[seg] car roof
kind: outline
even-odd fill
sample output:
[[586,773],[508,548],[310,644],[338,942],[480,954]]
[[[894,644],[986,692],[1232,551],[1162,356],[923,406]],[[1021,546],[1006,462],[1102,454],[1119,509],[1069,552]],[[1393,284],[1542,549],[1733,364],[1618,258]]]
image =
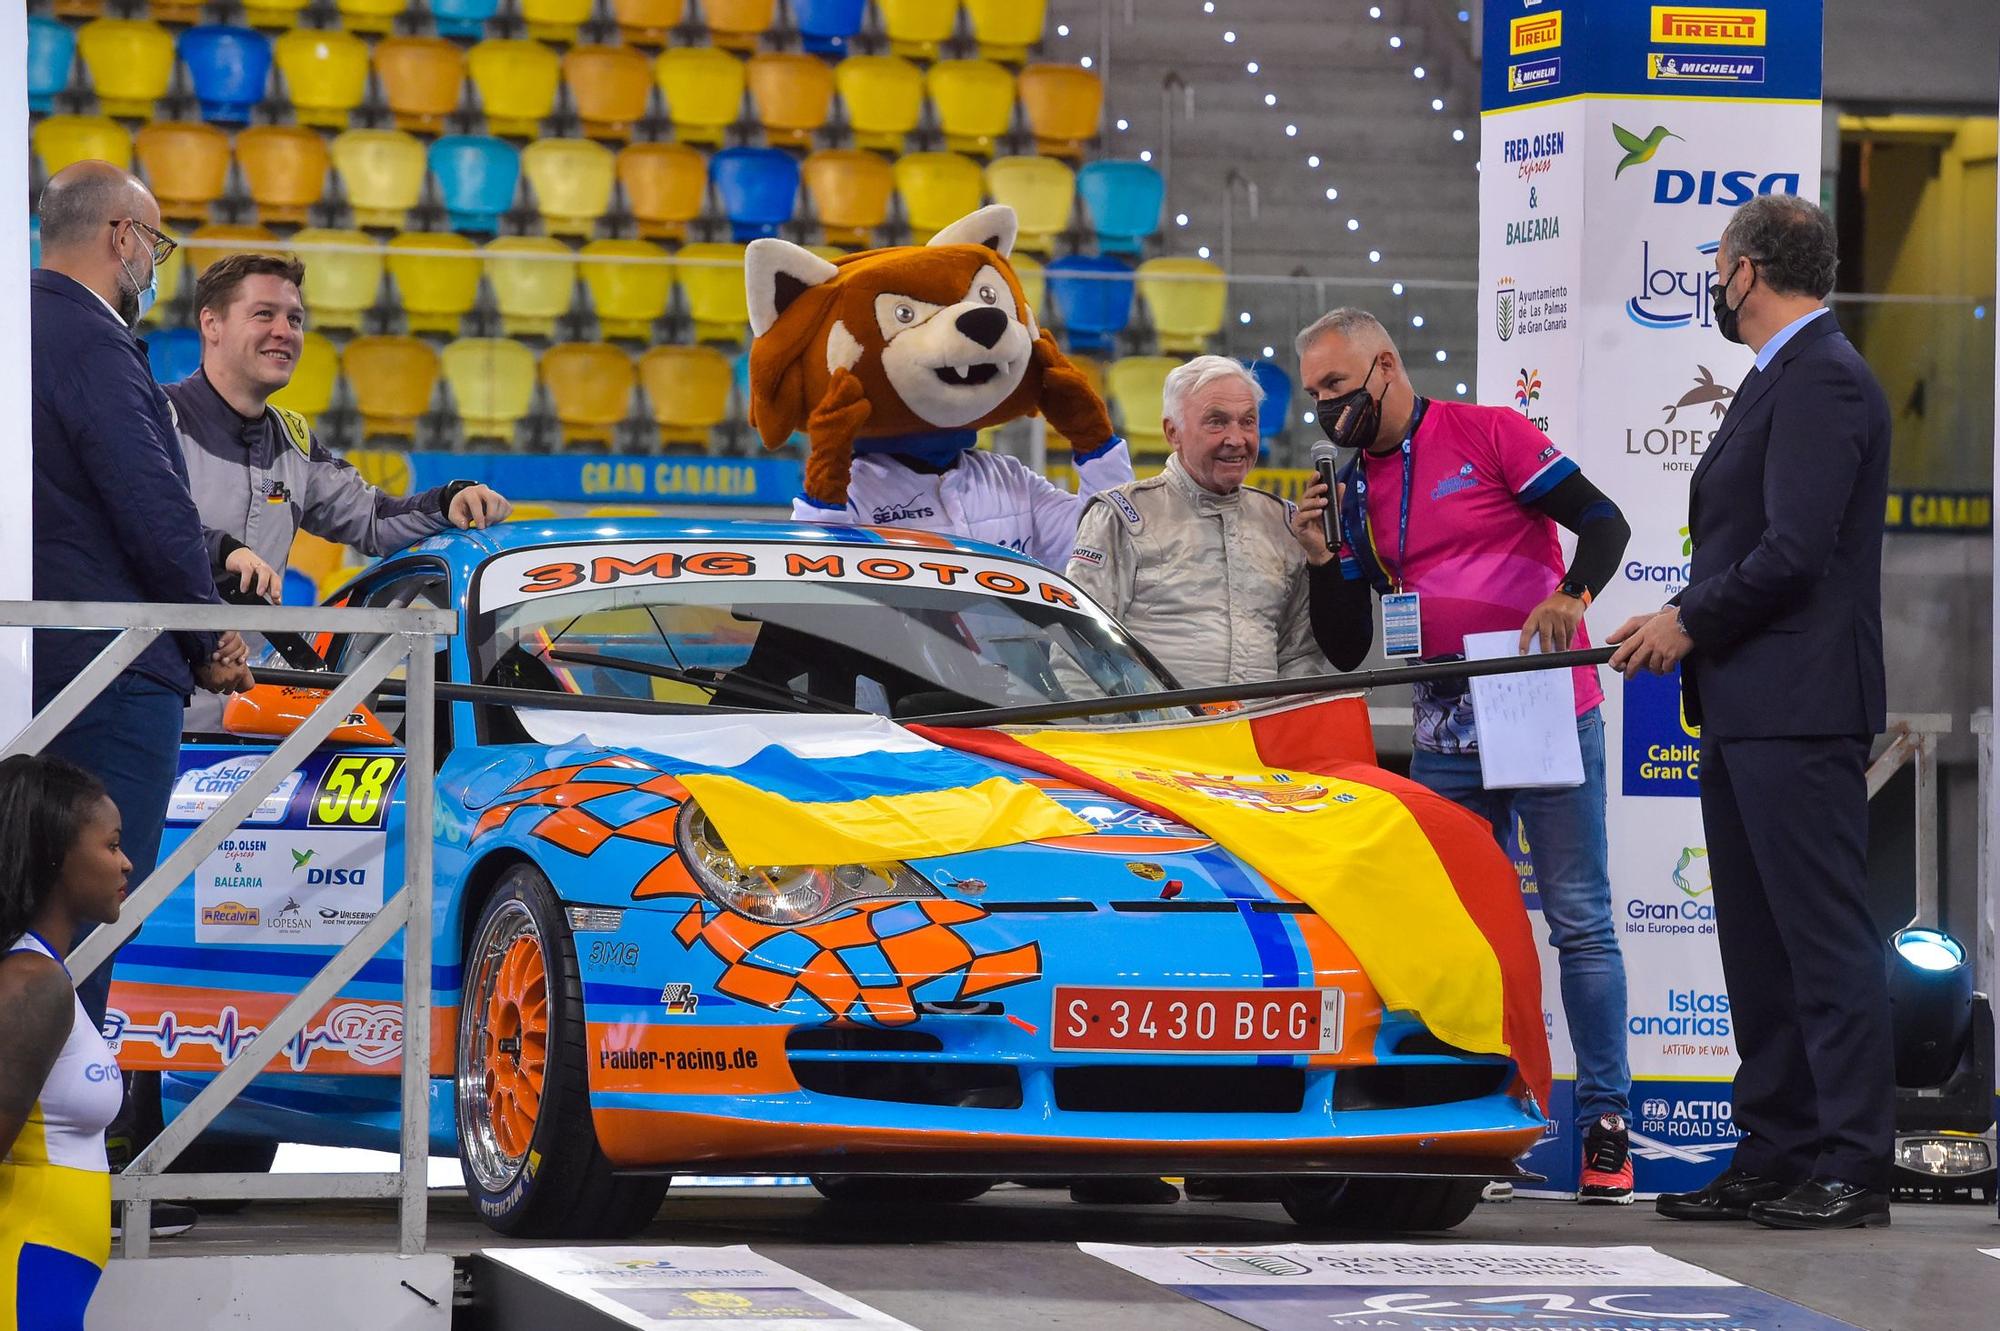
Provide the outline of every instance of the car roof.
[[463,570],[500,553],[543,545],[592,543],[602,541],[701,541],[730,540],[860,546],[904,546],[936,551],[941,549],[1032,564],[1022,553],[982,541],[904,529],[727,519],[650,517],[585,518],[513,521],[481,531],[450,530],[411,545],[408,552],[438,554]]

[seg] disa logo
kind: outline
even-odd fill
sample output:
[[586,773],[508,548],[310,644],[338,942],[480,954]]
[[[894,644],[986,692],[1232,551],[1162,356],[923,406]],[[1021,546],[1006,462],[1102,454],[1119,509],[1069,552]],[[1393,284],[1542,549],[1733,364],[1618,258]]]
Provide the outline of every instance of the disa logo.
[[[1757,196],[1773,194],[1798,194],[1802,175],[1798,172],[1706,168],[1695,172],[1677,168],[1659,168],[1654,175],[1653,203],[1663,205],[1699,204],[1737,207]],[[1624,152],[1614,170],[1614,179],[1619,179],[1627,168],[1651,163],[1668,139],[1685,142],[1683,137],[1664,125],[1656,125],[1643,135],[1613,122],[1613,137]]]

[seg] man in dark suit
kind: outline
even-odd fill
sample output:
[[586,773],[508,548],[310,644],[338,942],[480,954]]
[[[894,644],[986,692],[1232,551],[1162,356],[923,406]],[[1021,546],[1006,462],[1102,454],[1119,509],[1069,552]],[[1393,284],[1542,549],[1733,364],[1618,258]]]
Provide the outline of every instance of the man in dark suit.
[[1890,444],[1890,412],[1876,379],[1822,302],[1835,283],[1836,232],[1824,211],[1797,196],[1763,196],[1742,207],[1722,233],[1711,300],[1719,330],[1756,351],[1756,361],[1690,482],[1690,585],[1663,611],[1630,620],[1613,635],[1615,668],[1665,672],[1680,663],[1688,718],[1701,726],[1700,783],[1721,954],[1741,1064],[1734,1085],[1734,1121],[1744,1131],[1729,1169],[1699,1192],[1661,1196],[1659,1212],[1677,1219],[1751,1219],[1771,1227],[1821,1229],[1889,1223],[1888,1179],[1893,1143],[1893,1060],[1883,943],[1864,900],[1867,809],[1864,770],[1871,738],[1886,722],[1879,577]]

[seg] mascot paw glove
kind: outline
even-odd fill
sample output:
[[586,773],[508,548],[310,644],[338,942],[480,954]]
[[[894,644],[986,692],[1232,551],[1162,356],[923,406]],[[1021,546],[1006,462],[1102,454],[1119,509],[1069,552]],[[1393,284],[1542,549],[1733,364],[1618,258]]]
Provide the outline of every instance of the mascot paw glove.
[[1035,344],[1033,354],[1042,372],[1042,389],[1039,405],[1041,413],[1070,444],[1074,452],[1091,452],[1104,444],[1115,434],[1108,409],[1084,375],[1063,354],[1050,333],[1043,329]]
[[851,467],[853,442],[872,412],[862,381],[845,367],[835,368],[826,394],[809,415],[806,430],[810,446],[803,487],[808,498],[825,508],[845,507]]

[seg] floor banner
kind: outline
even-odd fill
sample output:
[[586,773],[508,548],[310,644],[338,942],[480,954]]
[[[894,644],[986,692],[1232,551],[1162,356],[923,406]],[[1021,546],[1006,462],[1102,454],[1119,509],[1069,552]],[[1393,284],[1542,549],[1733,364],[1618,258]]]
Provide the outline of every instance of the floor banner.
[[784,1331],[858,1331],[868,1328],[914,1331],[908,1325],[753,1252],[747,1245],[722,1247],[484,1248],[480,1255],[513,1269],[626,1326],[651,1331],[697,1323],[752,1322],[782,1327]]

